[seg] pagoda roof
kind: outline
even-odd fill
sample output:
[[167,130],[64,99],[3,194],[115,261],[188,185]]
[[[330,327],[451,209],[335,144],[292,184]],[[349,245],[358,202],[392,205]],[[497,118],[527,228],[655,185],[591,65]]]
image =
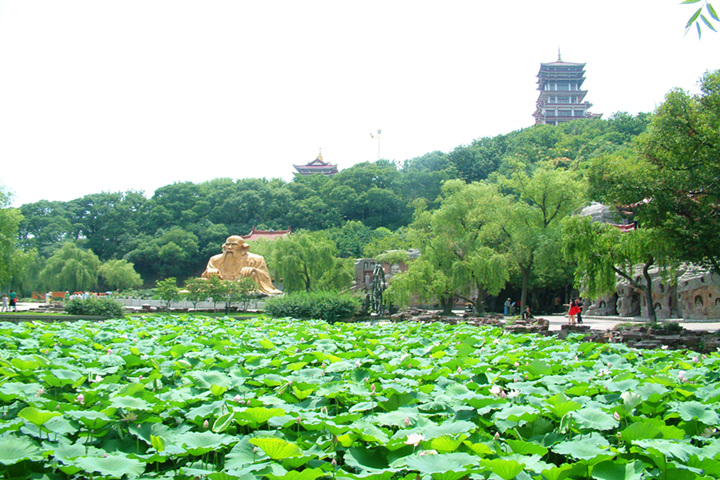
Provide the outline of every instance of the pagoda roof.
[[260,239],[268,239],[273,240],[279,237],[286,236],[291,234],[291,230],[290,226],[287,230],[256,230],[254,226],[252,226],[250,234],[240,236],[245,240],[252,241]]
[[337,166],[336,164],[332,164],[324,161],[320,153],[317,158],[308,163],[304,165],[299,165],[293,164],[294,168],[301,174],[308,173],[320,173],[333,174],[338,173]]

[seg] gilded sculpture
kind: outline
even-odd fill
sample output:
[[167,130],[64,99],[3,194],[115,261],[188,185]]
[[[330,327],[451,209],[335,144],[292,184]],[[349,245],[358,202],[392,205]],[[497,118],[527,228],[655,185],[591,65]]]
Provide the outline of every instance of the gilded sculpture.
[[250,277],[257,285],[260,292],[271,295],[284,293],[274,287],[267,265],[263,257],[249,252],[249,246],[241,236],[229,236],[222,246],[223,253],[212,256],[208,262],[206,269],[200,277],[207,278],[215,276],[227,281],[235,281],[244,277]]

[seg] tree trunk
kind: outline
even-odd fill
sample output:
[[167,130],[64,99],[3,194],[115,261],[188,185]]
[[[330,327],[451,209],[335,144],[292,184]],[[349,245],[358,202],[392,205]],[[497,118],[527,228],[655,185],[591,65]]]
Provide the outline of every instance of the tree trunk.
[[521,303],[520,310],[521,312],[525,311],[527,304],[527,299],[529,287],[530,268],[521,268],[522,274],[522,282]]
[[649,273],[649,268],[654,264],[654,258],[651,256],[643,267],[643,275],[645,282],[646,286],[644,290],[648,313],[649,321],[651,324],[657,323],[657,318],[654,305],[652,294],[652,280]]
[[442,310],[444,314],[449,315],[452,313],[452,308],[454,304],[454,297],[452,296],[441,296],[439,300],[440,305]]

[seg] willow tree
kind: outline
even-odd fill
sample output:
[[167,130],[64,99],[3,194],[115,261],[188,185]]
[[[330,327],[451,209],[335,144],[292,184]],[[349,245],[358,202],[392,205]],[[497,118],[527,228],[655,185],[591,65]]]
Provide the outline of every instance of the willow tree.
[[70,242],[67,242],[49,258],[40,274],[42,281],[52,289],[57,290],[83,291],[92,289],[97,285],[100,262],[99,258],[90,250],[85,250]]
[[282,283],[284,292],[332,290],[340,290],[350,287],[353,277],[351,260],[338,258],[338,250],[334,242],[321,232],[314,232],[298,231],[290,235],[270,241],[262,241],[254,243],[251,247],[251,251],[259,253],[263,255],[274,278]]
[[[657,320],[653,299],[652,280],[649,271],[656,266],[663,270],[669,263],[672,256],[670,246],[664,236],[654,229],[636,229],[624,232],[612,225],[593,221],[590,217],[573,216],[563,221],[563,253],[568,260],[576,263],[575,280],[586,296],[593,298],[615,291],[619,276],[628,281],[630,286],[642,292],[647,305],[649,321],[656,324]],[[640,267],[642,273],[640,277],[635,276],[635,267]]]
[[521,308],[525,308],[529,291],[533,278],[540,279],[544,284],[563,276],[564,268],[562,257],[558,254],[561,247],[561,221],[582,205],[586,197],[587,183],[577,171],[558,167],[546,162],[539,165],[531,175],[520,167],[509,177],[495,177],[502,191],[513,197],[516,201],[505,213],[500,221],[504,232],[507,236],[505,243],[507,254],[513,266],[520,274],[522,283]]
[[460,180],[450,180],[443,185],[441,204],[437,210],[419,213],[411,228],[413,243],[420,248],[422,255],[410,263],[408,271],[395,276],[388,289],[388,298],[397,303],[406,305],[414,295],[422,301],[436,300],[445,312],[450,312],[456,296],[472,304],[478,313],[484,312],[484,300],[491,295],[497,295],[509,279],[508,259],[503,246],[503,233],[499,221],[512,206],[512,199],[501,194],[495,185],[484,183],[467,184]]

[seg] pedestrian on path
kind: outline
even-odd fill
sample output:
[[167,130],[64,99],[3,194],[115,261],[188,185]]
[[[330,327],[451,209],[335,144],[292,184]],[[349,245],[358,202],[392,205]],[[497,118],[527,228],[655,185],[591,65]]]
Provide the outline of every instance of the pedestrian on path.
[[580,309],[577,305],[577,302],[575,298],[572,298],[569,305],[568,318],[568,325],[575,325],[576,323],[576,317]]
[[8,310],[8,305],[9,299],[7,294],[5,293],[4,292],[2,299],[2,312],[7,312]]

